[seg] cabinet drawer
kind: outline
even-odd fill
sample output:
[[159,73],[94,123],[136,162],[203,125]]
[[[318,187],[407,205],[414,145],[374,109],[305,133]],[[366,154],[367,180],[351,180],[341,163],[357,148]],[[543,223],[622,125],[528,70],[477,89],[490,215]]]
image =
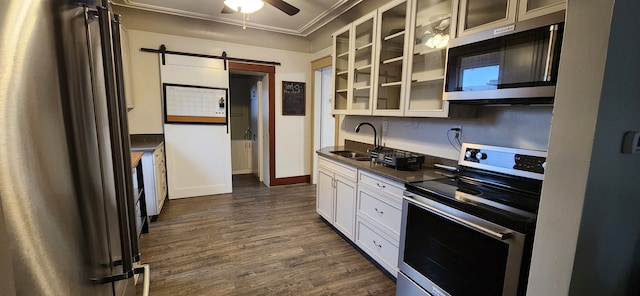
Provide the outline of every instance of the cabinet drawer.
[[326,159],[327,158],[320,157],[318,160],[318,165],[323,166],[328,169],[349,179],[355,182],[357,179],[357,169],[348,165],[343,164]]
[[360,187],[359,191],[358,208],[358,214],[363,215],[378,223],[395,237],[399,238],[399,236],[401,225],[402,214],[401,209],[395,201],[390,201],[387,197],[378,196],[370,190]]
[[398,267],[398,254],[399,250],[398,246],[382,236],[373,229],[375,229],[362,220],[358,219],[356,239],[357,245],[373,258],[388,271],[395,276],[397,276]]
[[386,178],[382,177],[366,172],[360,172],[359,177],[359,184],[365,184],[373,188],[390,195],[395,197],[402,198],[404,189],[404,185],[397,182],[392,181]]

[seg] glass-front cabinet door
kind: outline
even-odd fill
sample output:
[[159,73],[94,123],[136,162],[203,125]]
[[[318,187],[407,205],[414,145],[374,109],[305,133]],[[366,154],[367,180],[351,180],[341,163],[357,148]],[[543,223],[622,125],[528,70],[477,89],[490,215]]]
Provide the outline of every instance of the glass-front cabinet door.
[[349,114],[364,115],[372,115],[372,103],[374,79],[374,59],[375,55],[374,47],[375,41],[374,36],[375,31],[376,11],[366,15],[353,23],[353,38],[354,42],[353,46],[354,50],[353,54],[354,58],[352,73],[353,80],[350,110]]
[[460,9],[458,19],[458,36],[462,36],[491,28],[514,23],[516,19],[517,0],[460,0]]
[[548,14],[566,9],[566,0],[520,0],[518,18],[519,20],[523,20],[540,16]]
[[373,115],[394,116],[403,116],[404,96],[406,68],[407,58],[406,58],[408,35],[407,31],[409,20],[408,13],[408,4],[406,0],[401,1],[394,1],[383,6],[378,9],[377,32],[376,80],[375,99]]
[[352,26],[349,25],[334,33],[333,38],[333,76],[334,80],[333,85],[333,114],[346,114],[348,111],[348,104],[350,100],[351,93],[349,90],[352,78],[352,75],[349,69],[352,62],[351,55],[351,44],[350,39]]
[[416,0],[411,24],[414,29],[411,34],[412,44],[409,49],[410,62],[408,64],[408,87],[406,94],[405,116],[416,116],[443,117],[447,116],[448,103],[443,102],[442,97],[444,87],[445,63],[448,43],[450,36],[454,32],[451,21],[452,15],[452,0]]

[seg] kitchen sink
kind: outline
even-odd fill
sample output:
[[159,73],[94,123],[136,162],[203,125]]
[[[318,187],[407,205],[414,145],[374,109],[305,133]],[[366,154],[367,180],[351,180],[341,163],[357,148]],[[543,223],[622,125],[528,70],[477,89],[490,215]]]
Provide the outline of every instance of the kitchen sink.
[[344,157],[359,161],[369,161],[371,158],[366,154],[359,152],[348,150],[338,150],[336,151],[331,151],[329,152],[343,157]]

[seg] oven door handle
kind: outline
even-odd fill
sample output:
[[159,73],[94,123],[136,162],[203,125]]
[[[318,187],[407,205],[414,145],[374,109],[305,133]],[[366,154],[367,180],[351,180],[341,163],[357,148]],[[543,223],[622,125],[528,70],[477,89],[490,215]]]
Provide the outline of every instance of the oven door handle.
[[451,214],[447,212],[413,198],[414,194],[405,192],[405,199],[409,202],[418,205],[424,209],[442,217],[450,220],[467,227],[483,233],[490,236],[500,240],[506,240],[512,237],[512,234],[509,232],[505,232],[501,230],[494,230],[482,225],[473,222],[463,218]]

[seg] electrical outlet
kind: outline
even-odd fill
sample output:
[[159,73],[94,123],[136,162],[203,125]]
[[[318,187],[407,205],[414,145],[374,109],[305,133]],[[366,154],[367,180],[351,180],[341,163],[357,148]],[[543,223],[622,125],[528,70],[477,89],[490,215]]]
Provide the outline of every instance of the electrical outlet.
[[387,120],[383,120],[382,124],[383,126],[382,130],[385,132],[388,130],[388,122]]
[[451,130],[458,130],[460,133],[462,130],[462,125],[456,124],[458,125],[452,125],[450,129]]

